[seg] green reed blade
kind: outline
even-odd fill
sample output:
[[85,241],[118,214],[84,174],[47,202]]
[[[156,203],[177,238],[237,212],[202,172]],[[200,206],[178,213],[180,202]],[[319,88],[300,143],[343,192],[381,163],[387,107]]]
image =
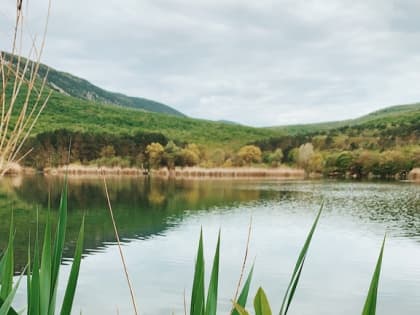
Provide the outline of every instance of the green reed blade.
[[53,250],[51,281],[50,304],[49,309],[50,315],[54,314],[55,308],[56,297],[58,277],[61,263],[65,239],[67,220],[67,191],[68,189],[67,180],[66,178],[60,200],[59,213]]
[[31,293],[30,295],[31,289],[31,273],[31,247],[30,242],[31,244],[30,238],[30,234],[29,234],[28,253],[28,264],[27,262],[28,267],[26,279],[27,281],[27,305],[28,309],[30,309],[31,301]]
[[264,291],[261,287],[258,290],[256,295],[254,299],[254,303],[255,315],[272,315],[272,313],[268,300]]
[[28,306],[28,315],[38,315],[40,310],[40,287],[39,254],[39,250],[38,231],[37,234],[34,249],[34,254],[32,275],[30,278],[30,292],[28,298],[30,298],[30,303]]
[[83,217],[81,226],[77,242],[73,261],[71,270],[66,289],[61,311],[60,314],[63,315],[70,315],[72,307],[76,289],[79,273],[83,250],[84,236],[84,232],[85,218]]
[[40,313],[44,315],[49,313],[50,298],[51,288],[51,273],[52,269],[51,262],[51,233],[50,214],[48,213],[46,222],[44,240],[42,253],[40,273]]
[[0,297],[5,301],[10,294],[13,288],[14,263],[14,226],[13,213],[12,213],[10,225],[9,237],[9,241],[6,249],[2,258],[1,264],[0,275],[1,275],[0,280],[1,287],[0,290]]
[[5,252],[2,252],[0,256],[0,285],[2,284],[3,268],[5,267],[3,267],[5,263]]
[[364,306],[362,313],[362,315],[376,315],[377,294],[379,281],[383,255],[385,240],[386,237],[384,237],[381,248],[380,252],[375,269],[370,285],[367,297]]
[[11,306],[12,303],[18,288],[20,284],[20,282],[26,270],[26,266],[24,270],[21,274],[17,282],[2,304],[1,303],[0,311],[0,315],[12,315],[17,314],[16,312]]
[[[7,314],[8,315],[18,315],[19,313],[15,311],[11,306]],[[4,304],[4,300],[0,298],[0,307]]]
[[234,303],[234,309],[236,312],[236,314],[241,315],[249,315],[249,312],[247,310],[237,303]]
[[232,310],[231,315],[241,315],[241,314],[236,306],[237,305],[238,305],[243,308],[245,308],[249,292],[251,282],[254,268],[254,265],[253,265],[248,275],[244,285],[239,296],[238,300],[235,304],[235,308]]
[[218,285],[219,268],[220,246],[220,229],[219,231],[218,238],[213,264],[210,281],[209,285],[207,298],[205,312],[206,315],[216,315],[217,307]]
[[291,279],[285,294],[279,314],[283,315],[287,314],[289,308],[295,292],[301,273],[308,249],[318,222],[323,208],[323,203],[322,203],[318,213],[309,233],[302,249],[300,253],[293,272]]
[[190,313],[192,315],[203,315],[204,313],[205,298],[204,285],[204,261],[203,246],[203,242],[202,229],[200,233],[199,243],[196,260],[194,276],[192,292],[191,300]]

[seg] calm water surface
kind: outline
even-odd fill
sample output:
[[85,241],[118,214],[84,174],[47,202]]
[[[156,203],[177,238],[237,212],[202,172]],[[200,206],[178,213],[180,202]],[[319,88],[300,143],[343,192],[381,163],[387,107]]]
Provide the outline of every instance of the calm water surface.
[[[379,289],[378,315],[420,314],[420,185],[408,183],[386,183],[319,181],[282,182],[274,181],[186,180],[169,181],[138,178],[109,178],[108,183],[116,219],[124,243],[123,247],[141,314],[183,314],[183,295],[189,296],[192,283],[193,268],[200,227],[203,227],[206,259],[208,263],[212,261],[218,230],[222,232],[219,297],[220,313],[227,313],[240,273],[250,217],[253,221],[248,266],[255,260],[254,280],[251,292],[253,298],[258,286],[263,286],[271,302],[273,309],[277,312],[298,254],[322,200],[325,200],[325,208],[312,242],[298,288],[289,314],[360,314],[384,234],[388,234]],[[78,289],[75,300],[74,314],[116,314],[131,314],[129,295],[114,238],[101,179],[69,178],[69,228],[65,256],[71,256],[82,216],[86,214],[86,250],[81,269]],[[18,269],[25,265],[28,234],[35,231],[37,207],[41,223],[45,221],[49,198],[55,210],[58,205],[62,179],[39,177],[4,179],[0,182],[0,248],[4,248],[12,207],[17,227],[16,244],[16,261]],[[18,296],[17,307],[24,305],[24,286]],[[65,265],[61,276],[66,279],[70,268]]]

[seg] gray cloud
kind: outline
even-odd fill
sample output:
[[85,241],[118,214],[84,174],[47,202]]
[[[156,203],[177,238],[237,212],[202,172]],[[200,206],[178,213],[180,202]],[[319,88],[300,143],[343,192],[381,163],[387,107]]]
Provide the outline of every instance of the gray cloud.
[[[382,1],[378,0],[332,1],[296,1],[204,0],[200,1],[178,0],[116,1],[54,0],[47,44],[43,61],[52,66],[85,78],[102,87],[136,96],[141,96],[164,102],[191,116],[209,119],[227,119],[258,126],[344,119],[358,116],[388,105],[420,101],[420,54],[420,23],[418,17],[420,6],[419,1]],[[28,25],[33,33],[40,32],[48,0],[30,0]],[[2,44],[10,35],[14,0],[0,10],[0,21]]]

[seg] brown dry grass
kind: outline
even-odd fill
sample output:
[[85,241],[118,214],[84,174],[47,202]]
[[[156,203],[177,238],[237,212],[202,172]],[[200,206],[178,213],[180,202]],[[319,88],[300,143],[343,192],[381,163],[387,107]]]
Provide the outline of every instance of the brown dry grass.
[[98,176],[103,174],[106,175],[127,175],[138,176],[143,174],[143,170],[138,168],[107,167],[101,166],[102,167],[96,166],[86,166],[75,164],[69,164],[71,165],[54,168],[45,168],[44,171],[45,174],[54,175],[62,175],[67,173],[69,175],[75,175]]
[[268,178],[291,179],[305,179],[305,174],[304,170],[284,167],[280,168],[258,168],[254,167],[224,168],[210,168],[188,167],[186,168],[177,168],[174,170],[169,170],[165,168],[153,171],[153,175],[164,177],[197,178]]
[[[256,178],[289,179],[305,179],[305,174],[304,170],[284,167],[280,168],[258,168],[254,167],[222,168],[211,168],[188,167],[184,168],[177,168],[174,170],[169,170],[165,167],[158,170],[152,170],[151,175],[159,177],[190,178],[225,178],[229,179]],[[71,165],[54,168],[48,168],[44,169],[44,173],[50,175],[65,175],[63,174],[82,176],[99,176],[103,174],[107,176],[118,176],[123,175],[138,176],[142,176],[144,171],[143,169],[131,167],[127,168],[117,167],[111,167],[87,166],[76,164],[69,164]]]
[[420,181],[420,168],[414,168],[414,169],[410,171],[408,175],[408,179],[414,181]]

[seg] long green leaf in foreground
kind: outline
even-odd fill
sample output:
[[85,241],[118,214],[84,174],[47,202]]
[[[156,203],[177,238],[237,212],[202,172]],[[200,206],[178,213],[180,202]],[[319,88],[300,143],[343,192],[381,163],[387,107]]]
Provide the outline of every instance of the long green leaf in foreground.
[[79,234],[75,251],[74,258],[66,290],[63,302],[61,311],[60,315],[67,315],[71,314],[72,307],[78,279],[83,250],[84,236],[84,223],[85,219],[83,217],[82,223]]
[[209,285],[207,298],[205,311],[205,315],[216,315],[217,307],[218,285],[219,266],[220,246],[220,231],[219,231],[217,244],[213,264],[211,276]]
[[236,303],[234,303],[234,307],[236,312],[237,312],[238,315],[249,315],[249,312],[244,308],[240,305]]
[[256,295],[254,299],[254,303],[255,315],[272,315],[272,311],[265,293],[261,286],[258,290]]
[[16,312],[11,306],[12,303],[18,288],[20,284],[20,282],[26,270],[26,267],[23,272],[21,274],[17,282],[11,291],[2,304],[0,308],[0,315],[9,315],[16,314]]
[[60,200],[59,213],[53,250],[52,254],[53,254],[52,260],[51,283],[50,301],[49,314],[53,315],[55,310],[56,295],[57,289],[59,272],[61,263],[63,250],[64,246],[67,222],[67,179],[66,177]]
[[202,229],[200,232],[200,236],[195,267],[194,277],[193,284],[191,300],[190,311],[190,315],[203,315],[204,313],[205,300],[204,283],[204,259],[203,246],[203,242]]
[[9,238],[8,244],[6,249],[0,262],[0,282],[1,286],[0,293],[0,298],[6,300],[12,290],[13,286],[14,264],[14,248],[13,244],[14,240],[14,232],[13,213],[12,213],[10,225]]
[[382,262],[384,248],[385,242],[385,237],[384,237],[379,255],[374,273],[371,282],[367,297],[365,303],[362,313],[362,315],[376,315],[377,294],[379,281]]
[[51,231],[50,214],[48,213],[45,231],[41,262],[40,273],[40,314],[45,315],[49,313],[50,300],[51,286],[51,268],[52,270],[51,261]]
[[34,255],[32,271],[32,275],[28,274],[28,278],[30,283],[29,288],[29,292],[28,301],[30,301],[28,308],[28,315],[38,315],[40,308],[40,276],[39,267],[40,269],[39,262],[39,251],[38,230],[35,241]]
[[300,253],[293,272],[292,277],[289,284],[284,297],[280,311],[280,315],[284,315],[287,314],[289,308],[295,292],[301,273],[310,243],[318,222],[323,208],[323,203],[322,203],[319,211],[314,222],[305,242],[303,247]]
[[245,308],[249,292],[251,282],[254,268],[253,264],[243,287],[240,294],[237,302],[234,301],[234,306],[236,307],[232,310],[231,315],[243,315],[239,312],[245,310]]
[[[11,307],[10,308],[7,314],[8,315],[17,315],[20,314]],[[2,307],[2,305],[3,305],[5,301],[4,300],[0,298],[0,307]]]

